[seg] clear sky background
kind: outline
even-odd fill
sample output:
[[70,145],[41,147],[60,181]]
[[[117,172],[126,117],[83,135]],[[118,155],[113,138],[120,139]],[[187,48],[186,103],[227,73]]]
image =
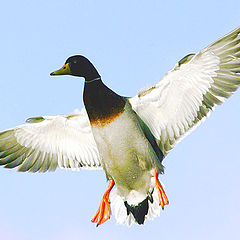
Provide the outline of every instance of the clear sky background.
[[[49,73],[63,65],[67,57],[77,54],[85,55],[93,62],[106,84],[115,91],[125,96],[133,96],[143,87],[155,83],[183,57],[187,54],[196,52],[240,25],[240,0],[167,1],[139,0],[106,1],[76,0],[1,1],[0,28],[1,69],[0,86],[0,107],[1,111],[0,124],[1,130],[22,124],[27,117],[43,115],[54,115],[70,112],[76,108],[82,108],[83,79],[71,77],[50,77]],[[116,225],[114,218],[97,228],[90,221],[97,209],[106,186],[105,174],[101,171],[86,171],[74,172],[61,170],[51,173],[19,173],[14,170],[0,168],[0,239],[9,240],[42,240],[119,239],[210,240],[235,239],[239,236],[240,214],[240,158],[239,154],[240,112],[240,91],[213,113],[209,119],[177,146],[164,161],[165,173],[161,178],[165,185],[170,202],[160,217],[141,226],[128,227]]]

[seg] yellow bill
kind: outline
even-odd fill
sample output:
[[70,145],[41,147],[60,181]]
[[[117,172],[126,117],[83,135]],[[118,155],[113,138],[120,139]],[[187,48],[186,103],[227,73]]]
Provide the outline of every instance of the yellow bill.
[[71,73],[71,72],[70,68],[69,63],[68,63],[64,64],[64,66],[60,69],[55,71],[50,74],[51,76],[56,75],[70,75]]

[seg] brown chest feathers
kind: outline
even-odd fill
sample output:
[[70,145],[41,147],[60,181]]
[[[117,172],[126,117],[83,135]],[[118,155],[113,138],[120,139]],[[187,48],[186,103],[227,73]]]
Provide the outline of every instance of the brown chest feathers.
[[84,94],[84,102],[89,119],[91,124],[100,127],[102,127],[110,123],[116,118],[121,115],[124,109],[125,103],[126,105],[126,100],[124,97],[120,96],[104,85],[101,80],[100,80],[90,83],[85,83]]

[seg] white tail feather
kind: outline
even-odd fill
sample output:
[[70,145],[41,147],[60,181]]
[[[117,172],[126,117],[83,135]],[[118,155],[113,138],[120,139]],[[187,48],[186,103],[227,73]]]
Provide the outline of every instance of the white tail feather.
[[[123,224],[129,226],[131,226],[133,223],[137,223],[134,218],[132,214],[127,215],[127,209],[124,203],[125,200],[122,198],[117,188],[113,189],[110,194],[111,210],[112,214],[114,215],[117,223],[119,224]],[[158,193],[156,188],[155,187],[152,195],[153,199],[153,203],[152,204],[149,200],[149,208],[148,213],[145,217],[145,220],[152,219],[160,215],[160,211],[161,207],[159,203]],[[147,197],[146,195],[145,198]]]

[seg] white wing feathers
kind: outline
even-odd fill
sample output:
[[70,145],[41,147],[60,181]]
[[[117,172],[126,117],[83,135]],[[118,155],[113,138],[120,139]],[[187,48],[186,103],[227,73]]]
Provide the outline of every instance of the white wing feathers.
[[[230,97],[232,93],[236,91],[240,84],[240,28],[239,28],[215,42],[195,55],[189,55],[184,58],[154,86],[140,93],[129,100],[133,108],[140,117],[148,126],[164,154],[171,150],[177,142],[202,122],[214,107],[222,103],[224,99]],[[19,171],[43,172],[48,170],[53,171],[58,167],[76,169],[83,168],[97,168],[101,167],[101,161],[95,141],[93,137],[89,121],[85,109],[75,114],[31,118],[27,120],[32,124],[26,124],[1,132],[0,133],[0,165],[4,165],[8,168],[13,168],[18,166]]]
[[214,107],[222,103],[224,99],[229,97],[236,91],[240,84],[240,28],[239,28],[215,42],[195,55],[189,55],[184,58],[169,72],[165,75],[163,79],[154,86],[146,90],[141,92],[136,96],[129,99],[133,108],[142,119],[146,123],[156,139],[158,144],[165,155],[173,148],[177,141],[181,140],[188,133],[201,123]]
[[52,171],[56,169],[56,167],[76,169],[83,168],[97,168],[101,167],[101,162],[95,141],[93,137],[90,125],[86,112],[83,108],[80,112],[67,115],[50,116],[31,118],[26,121],[32,124],[24,124],[8,130],[0,132],[0,165],[4,165],[8,168],[11,168],[19,166],[18,170],[21,171],[39,172]]

